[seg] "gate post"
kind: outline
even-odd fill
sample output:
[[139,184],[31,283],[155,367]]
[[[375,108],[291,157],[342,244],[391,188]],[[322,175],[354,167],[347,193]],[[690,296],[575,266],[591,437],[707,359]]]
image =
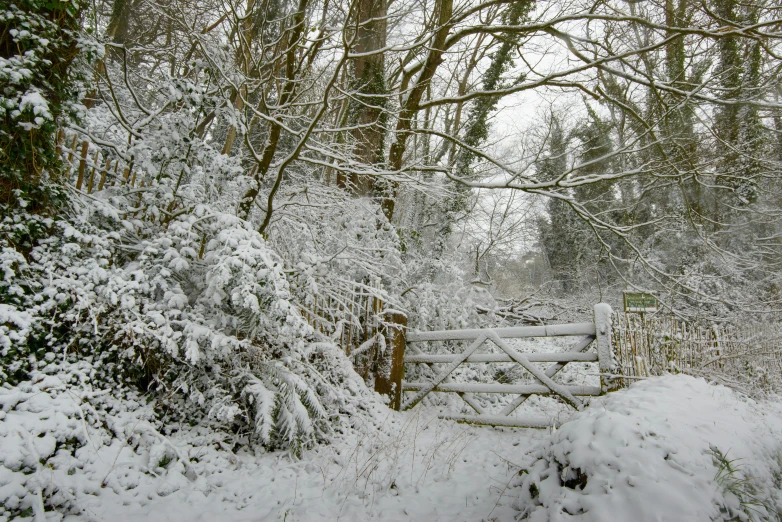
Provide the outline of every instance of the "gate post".
[[612,334],[612,308],[606,303],[599,303],[594,306],[594,318],[599,366],[601,386],[603,393],[619,389],[618,380],[611,377],[607,374],[613,373],[616,368],[616,363],[613,351]]
[[390,400],[389,405],[392,409],[399,411],[401,407],[402,387],[402,382],[404,375],[404,356],[406,341],[407,318],[403,313],[390,313],[389,322],[391,326],[387,327],[387,334],[386,353],[382,356],[382,361],[375,376],[374,387],[376,392],[388,396]]

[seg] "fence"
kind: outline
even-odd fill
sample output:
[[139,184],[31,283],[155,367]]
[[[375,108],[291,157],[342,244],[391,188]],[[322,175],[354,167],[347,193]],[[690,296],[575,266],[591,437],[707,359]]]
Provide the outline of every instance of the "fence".
[[[366,381],[372,381],[377,392],[392,397],[392,407],[399,408],[399,395],[396,383],[401,381],[405,337],[404,333],[407,323],[407,317],[386,303],[380,280],[367,283],[345,281],[338,287],[321,284],[309,299],[302,299],[302,314],[312,327],[333,339],[351,360],[354,368]],[[303,293],[310,293],[306,284],[297,278],[293,281],[297,287],[303,284]]]
[[671,372],[703,377],[732,386],[750,394],[782,391],[782,325],[770,324],[749,324],[741,326],[722,324],[700,325],[689,323],[665,316],[648,316],[632,314],[613,314],[613,343],[621,374],[630,378],[621,379],[621,384],[627,386],[634,378],[641,378]]
[[[128,162],[106,153],[103,149],[87,140],[82,139],[75,133],[67,133],[62,129],[57,132],[57,149],[63,161],[69,166],[70,180],[77,190],[83,191],[89,194],[102,190],[107,186],[113,186],[117,184],[126,184],[132,187],[136,185],[137,178],[132,159]],[[144,186],[144,180],[139,180],[140,186]]]

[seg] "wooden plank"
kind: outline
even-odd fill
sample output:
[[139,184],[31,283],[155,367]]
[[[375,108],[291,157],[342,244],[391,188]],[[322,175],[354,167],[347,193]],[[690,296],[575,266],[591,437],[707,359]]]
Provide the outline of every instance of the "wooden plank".
[[466,403],[477,413],[481,415],[485,414],[485,411],[477,401],[472,393],[457,393],[464,401]]
[[[579,362],[598,362],[598,354],[590,352],[586,353],[565,352],[555,353],[526,353],[524,354],[530,362],[554,362],[558,363]],[[424,354],[420,355],[407,355],[403,362],[417,364],[442,363],[449,363],[454,361],[458,355],[444,354],[437,355]],[[515,362],[508,354],[474,354],[467,358],[463,363],[492,363]],[[592,341],[592,337],[586,345],[588,346]]]
[[438,418],[446,420],[453,420],[457,422],[481,425],[500,426],[542,429],[549,428],[556,424],[549,419],[544,417],[518,417],[520,418],[486,415],[441,414]]
[[[520,394],[531,395],[529,394],[549,395],[553,392],[546,386],[541,384],[523,385],[510,385],[491,383],[441,383],[433,387],[431,382],[411,382],[403,381],[403,391],[416,391],[425,389],[436,392],[484,393]],[[574,385],[562,386],[571,394],[575,396],[598,396],[602,394],[601,388],[597,386]]]
[[596,335],[595,325],[591,322],[560,325],[498,328],[494,329],[478,329],[450,330],[426,332],[409,332],[407,336],[407,342],[443,341],[448,340],[473,340],[488,334],[492,333],[501,338],[517,338],[540,337]]

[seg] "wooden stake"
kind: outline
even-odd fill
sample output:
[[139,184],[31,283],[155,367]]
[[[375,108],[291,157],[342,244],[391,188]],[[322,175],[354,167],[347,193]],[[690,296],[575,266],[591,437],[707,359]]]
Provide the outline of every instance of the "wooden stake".
[[101,173],[101,175],[97,189],[97,191],[99,191],[103,190],[103,189],[109,169],[110,169],[111,161],[109,158],[106,163],[105,167]]
[[202,238],[199,251],[199,259],[203,259],[204,251],[205,251],[206,239],[206,234],[204,233],[202,237]]
[[113,176],[111,182],[111,186],[115,186],[117,182],[118,176],[119,159],[115,161]]
[[96,151],[96,152],[90,174],[87,189],[88,194],[92,193],[93,186],[94,182],[94,177],[97,164],[100,152],[101,151]]
[[73,154],[74,154],[77,141],[77,137],[75,134],[74,136],[71,143],[68,156],[68,163],[72,163],[73,161]]
[[88,141],[84,140],[82,144],[81,154],[81,158],[79,163],[78,172],[78,176],[76,186],[77,190],[81,190],[83,184],[84,178],[84,174],[86,166],[86,159],[88,151],[89,145]]

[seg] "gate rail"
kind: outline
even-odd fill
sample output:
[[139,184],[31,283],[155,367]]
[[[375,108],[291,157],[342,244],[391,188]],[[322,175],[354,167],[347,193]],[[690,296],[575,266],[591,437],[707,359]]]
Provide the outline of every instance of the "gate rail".
[[[446,368],[438,372],[433,379],[423,382],[402,381],[400,389],[404,392],[415,392],[413,396],[404,402],[402,409],[413,408],[431,392],[452,392],[458,394],[478,415],[442,414],[441,418],[481,424],[528,427],[545,427],[551,424],[548,420],[509,417],[512,413],[532,395],[555,395],[577,410],[583,409],[583,402],[577,397],[600,395],[616,387],[610,375],[616,366],[611,344],[611,309],[609,305],[601,303],[594,306],[594,322],[559,325],[422,332],[407,332],[407,349],[415,353],[404,355],[404,363],[434,365],[447,364]],[[461,365],[467,363],[492,363],[496,362],[515,362],[532,375],[538,383],[521,385],[490,383],[457,383],[447,382],[450,375]],[[565,352],[545,353],[521,353],[504,341],[505,338],[582,336],[582,339]],[[552,378],[570,362],[599,362],[601,386],[579,386],[556,383]],[[505,407],[499,415],[491,415],[475,400],[474,393],[518,394],[517,398]],[[414,343],[462,340],[473,341],[463,352],[454,354],[425,354]],[[497,346],[502,353],[484,354],[475,353],[487,340]],[[554,363],[543,370],[532,363]],[[596,348],[595,352],[586,352],[594,344]]]

